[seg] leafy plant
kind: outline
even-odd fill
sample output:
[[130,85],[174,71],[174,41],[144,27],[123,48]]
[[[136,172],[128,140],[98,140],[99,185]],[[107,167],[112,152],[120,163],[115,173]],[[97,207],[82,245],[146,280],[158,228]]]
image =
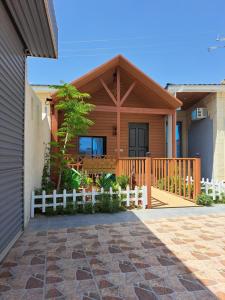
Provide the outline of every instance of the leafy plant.
[[83,172],[81,174],[80,172],[81,178],[81,184],[80,182],[81,187],[86,188],[88,188],[93,182],[92,178],[89,177],[89,175]]
[[105,174],[103,174],[98,178],[96,179],[96,183],[98,187],[103,188],[104,188],[105,191],[109,191],[110,187],[112,187],[115,182],[115,178],[114,175],[113,175],[109,173]]
[[116,181],[118,184],[122,189],[126,189],[129,183],[129,176],[123,175],[119,176],[117,176],[116,179]]
[[83,211],[84,214],[92,214],[94,212],[93,209],[93,204],[90,202],[88,202],[84,204]]
[[66,190],[78,189],[80,187],[81,183],[81,177],[80,173],[76,170],[72,168],[65,168],[63,171],[62,176],[62,180],[61,178],[63,188],[68,189]]
[[88,93],[82,93],[76,89],[73,85],[65,83],[62,85],[58,86],[51,86],[57,90],[56,98],[60,101],[56,104],[55,108],[60,111],[63,111],[64,115],[64,119],[57,133],[59,137],[59,141],[52,143],[54,150],[52,154],[52,158],[58,171],[58,175],[57,190],[59,190],[61,183],[62,175],[63,171],[67,164],[67,160],[65,158],[68,149],[71,145],[70,143],[77,135],[85,134],[90,126],[93,125],[93,121],[87,118],[87,115],[94,109],[94,105],[84,102],[91,97]]
[[105,193],[98,196],[98,202],[96,203],[95,210],[96,212],[107,213],[115,213],[121,210],[124,210],[121,205],[121,200],[119,196],[117,194],[111,195],[109,193]]
[[199,195],[197,199],[197,204],[207,206],[211,206],[213,203],[213,201],[212,197],[204,193],[203,193]]
[[49,148],[46,148],[45,151],[44,165],[42,175],[41,186],[41,190],[45,190],[47,193],[53,190],[54,188],[54,186],[50,178],[50,159]]

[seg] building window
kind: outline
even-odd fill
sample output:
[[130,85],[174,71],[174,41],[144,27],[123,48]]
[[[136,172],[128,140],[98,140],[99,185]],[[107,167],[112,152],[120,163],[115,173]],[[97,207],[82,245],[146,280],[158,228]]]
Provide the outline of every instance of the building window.
[[[183,157],[182,156],[182,122],[178,121],[176,124],[176,156],[179,158]],[[168,122],[166,122],[166,152],[168,155]]]
[[177,122],[176,125],[176,153],[178,158],[181,158],[182,156],[182,122]]
[[98,137],[82,136],[84,137],[79,137],[79,154],[83,155],[94,156],[101,156],[106,154],[106,137]]

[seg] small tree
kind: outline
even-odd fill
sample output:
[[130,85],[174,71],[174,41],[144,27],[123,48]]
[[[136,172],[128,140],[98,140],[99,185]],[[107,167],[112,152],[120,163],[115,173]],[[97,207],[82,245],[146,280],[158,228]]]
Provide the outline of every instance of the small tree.
[[95,123],[86,117],[93,110],[95,106],[84,101],[90,98],[90,96],[88,93],[82,93],[70,84],[65,83],[60,86],[51,86],[56,89],[57,89],[56,98],[60,101],[56,104],[55,108],[60,111],[63,111],[64,115],[64,119],[62,123],[60,128],[58,129],[57,134],[59,137],[59,142],[53,142],[52,145],[57,148],[56,152],[52,154],[52,158],[56,159],[57,162],[58,174],[57,190],[60,188],[62,173],[67,163],[65,156],[69,147],[71,147],[70,142],[77,136],[82,134],[86,134],[89,127]]

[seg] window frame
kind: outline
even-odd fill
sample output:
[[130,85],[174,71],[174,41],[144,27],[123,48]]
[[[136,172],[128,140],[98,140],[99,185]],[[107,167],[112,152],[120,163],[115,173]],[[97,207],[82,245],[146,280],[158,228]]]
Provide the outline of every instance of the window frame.
[[[79,136],[78,139],[78,151],[79,155],[89,156],[94,157],[98,156],[101,157],[106,155],[107,151],[107,137],[105,136],[93,136],[90,135],[86,136]],[[81,153],[80,150],[80,139],[82,138],[91,138],[92,140],[92,154],[90,155]],[[99,155],[94,155],[93,152],[93,139],[95,138],[102,138],[103,140],[103,154]]]

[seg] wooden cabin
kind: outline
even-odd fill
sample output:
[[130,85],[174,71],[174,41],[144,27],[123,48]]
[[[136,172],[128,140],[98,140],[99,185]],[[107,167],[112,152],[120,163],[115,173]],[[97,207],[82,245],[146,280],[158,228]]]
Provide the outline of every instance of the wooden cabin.
[[[100,156],[109,155],[117,158],[122,157],[144,157],[148,154],[152,157],[176,157],[176,109],[182,105],[182,102],[169,93],[162,87],[154,81],[121,55],[119,55],[114,58],[77,79],[71,83],[82,92],[88,92],[91,96],[90,102],[95,105],[95,109],[88,117],[94,121],[94,125],[90,128],[86,136],[81,136],[76,138],[72,152],[74,154],[85,156]],[[54,109],[55,102],[53,101],[51,112],[52,128],[52,136],[53,140],[57,139],[55,134],[63,119],[63,114]]]

